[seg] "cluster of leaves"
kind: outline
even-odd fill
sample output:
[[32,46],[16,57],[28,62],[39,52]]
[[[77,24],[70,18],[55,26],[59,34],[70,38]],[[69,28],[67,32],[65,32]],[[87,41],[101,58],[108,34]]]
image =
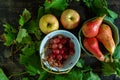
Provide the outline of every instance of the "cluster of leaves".
[[24,65],[25,65],[25,67],[28,73],[30,73],[30,75],[33,75],[40,74],[40,63],[39,54],[37,54],[39,50],[40,43],[42,38],[42,33],[39,28],[39,24],[38,26],[39,21],[37,20],[32,20],[31,17],[31,13],[26,9],[25,9],[22,14],[21,16],[20,14],[20,18],[18,24],[19,22],[19,27],[16,28],[7,23],[5,24],[4,25],[5,32],[4,35],[5,40],[6,40],[4,44],[7,46],[13,46],[14,44],[15,48],[15,52],[14,50],[15,53],[14,54],[19,51],[21,53],[20,56],[20,63]]
[[[87,66],[85,66],[84,61],[81,59],[80,59],[77,64],[69,73],[60,75],[51,74],[44,71],[45,72],[41,72],[40,77],[39,76],[38,80],[49,80],[47,79],[54,80],[71,80],[69,79],[74,80],[100,80],[99,76],[97,74],[93,73],[92,68],[91,68]],[[25,80],[29,80],[29,78],[24,78]]]
[[[48,73],[41,68],[39,53],[39,49],[40,43],[42,39],[44,36],[42,32],[40,31],[39,26],[39,20],[44,14],[51,13],[58,17],[59,17],[62,12],[63,11],[67,8],[68,4],[68,1],[66,0],[45,0],[44,4],[40,6],[39,6],[38,10],[38,14],[36,19],[33,20],[30,12],[26,9],[23,12],[21,16],[20,14],[20,18],[18,22],[19,26],[17,27],[15,27],[9,24],[10,23],[6,23],[2,26],[4,26],[4,31],[5,31],[3,35],[5,39],[4,45],[8,46],[12,46],[15,45],[15,52],[20,52],[20,63],[24,65],[27,73],[29,73],[29,75],[34,76],[38,75],[38,80],[45,80],[49,78],[51,80],[70,80],[68,79],[75,80],[100,80],[99,76],[97,74],[93,73],[92,68],[88,67],[86,67],[83,60],[79,60],[75,67],[67,74],[61,75],[55,75]],[[108,14],[110,15],[114,14],[116,15],[115,13],[110,11],[107,6],[107,4],[108,3],[104,1],[106,4],[104,4],[106,8],[104,8],[102,7],[103,3],[98,0],[83,0],[88,7],[93,8],[93,11],[97,9],[98,8],[100,8],[101,14],[106,13],[106,12],[106,11],[104,12],[105,9],[108,10],[107,12],[109,12]],[[103,70],[102,68],[103,73],[108,75],[108,73],[111,69],[112,70],[110,74],[112,74],[114,71],[120,74],[119,66],[118,62],[114,62],[116,63],[103,63]],[[119,53],[118,50],[120,48],[116,49],[116,53],[114,56],[114,58],[120,58],[120,55],[117,54]],[[23,80],[34,80],[34,78],[30,78],[27,77],[23,78],[21,79]],[[112,18],[114,19],[117,18],[113,15]],[[116,64],[116,65],[112,67],[109,65],[114,65],[112,64]],[[10,79],[12,77],[11,75]],[[108,71],[106,72],[107,69]],[[99,13],[98,11],[97,13]],[[108,70],[109,68],[110,70]],[[99,2],[101,3],[98,3]]]
[[120,76],[120,53],[119,55],[120,49],[120,44],[118,44],[113,55],[114,61],[115,62],[102,63],[102,71],[104,75],[109,76],[113,74],[116,74],[119,78]]
[[113,23],[114,19],[116,19],[118,16],[118,14],[117,14],[113,11],[108,8],[108,5],[107,0],[83,0],[83,1],[88,8],[95,14],[98,16],[100,16],[106,14],[108,19],[112,21]]

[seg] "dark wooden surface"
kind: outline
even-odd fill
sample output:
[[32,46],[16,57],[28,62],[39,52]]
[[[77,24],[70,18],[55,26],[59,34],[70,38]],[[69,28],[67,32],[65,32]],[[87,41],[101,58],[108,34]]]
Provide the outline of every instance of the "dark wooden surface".
[[[3,32],[3,26],[2,26],[4,22],[7,22],[13,25],[13,26],[17,26],[18,24],[18,20],[19,16],[22,12],[24,8],[26,8],[31,11],[33,16],[37,13],[37,11],[36,13],[39,4],[43,2],[42,0],[40,1],[42,2],[38,2],[38,0],[0,0],[0,34],[4,33]],[[7,75],[9,76],[10,74],[23,71],[23,66],[18,63],[19,61],[19,54],[15,54],[17,55],[11,57],[11,54],[10,49],[6,48],[8,47],[3,46],[3,44],[4,43],[0,42],[0,67],[2,67]],[[119,14],[119,17],[115,20],[115,24],[119,29],[119,33],[120,31],[120,0],[108,0],[109,6],[109,8],[113,10],[114,11]],[[85,13],[86,12],[81,10],[85,10],[83,9],[85,8],[79,7],[79,4],[74,5],[74,3],[70,3],[70,8],[75,8],[81,15],[81,19],[83,19],[83,20],[87,18],[87,17],[91,17],[91,14]],[[107,77],[100,74],[101,80],[120,80],[120,78],[115,78],[115,75],[112,75]],[[89,64],[93,64],[95,69],[96,68],[99,67],[99,63],[96,62],[96,60],[90,58]],[[22,77],[20,76],[18,77],[12,78],[12,80],[21,80],[18,78]]]

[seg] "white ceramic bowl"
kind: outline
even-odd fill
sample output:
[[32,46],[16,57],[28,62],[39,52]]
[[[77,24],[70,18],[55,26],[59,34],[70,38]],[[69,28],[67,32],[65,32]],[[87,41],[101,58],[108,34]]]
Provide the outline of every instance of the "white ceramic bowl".
[[80,45],[78,40],[71,32],[64,30],[58,30],[54,31],[46,35],[42,41],[40,47],[40,56],[43,61],[45,58],[45,54],[43,54],[43,53],[45,46],[49,39],[50,39],[55,36],[60,35],[60,34],[64,36],[69,37],[74,44],[75,46],[75,54],[74,55],[69,57],[63,64],[63,67],[62,68],[54,67],[50,66],[47,61],[44,61],[43,64],[48,68],[54,71],[62,71],[60,72],[65,71],[66,71],[74,67],[75,63],[76,64],[80,57],[81,51]]

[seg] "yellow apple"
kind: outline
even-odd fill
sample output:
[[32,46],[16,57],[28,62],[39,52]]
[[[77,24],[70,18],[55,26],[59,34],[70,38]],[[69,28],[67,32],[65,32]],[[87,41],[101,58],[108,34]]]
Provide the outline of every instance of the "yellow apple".
[[40,19],[39,23],[39,27],[43,33],[47,34],[55,30],[58,30],[59,28],[59,23],[56,17],[52,14],[47,14],[43,15]]
[[77,27],[79,23],[80,19],[80,15],[79,14],[76,10],[71,9],[67,9],[64,11],[63,12],[60,19],[61,23],[65,29],[73,29]]

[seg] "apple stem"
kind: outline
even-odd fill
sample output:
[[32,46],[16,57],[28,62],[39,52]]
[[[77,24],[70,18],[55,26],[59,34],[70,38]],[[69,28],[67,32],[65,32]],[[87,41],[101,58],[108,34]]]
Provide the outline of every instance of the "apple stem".
[[49,23],[48,22],[47,27],[50,27],[53,26]]

